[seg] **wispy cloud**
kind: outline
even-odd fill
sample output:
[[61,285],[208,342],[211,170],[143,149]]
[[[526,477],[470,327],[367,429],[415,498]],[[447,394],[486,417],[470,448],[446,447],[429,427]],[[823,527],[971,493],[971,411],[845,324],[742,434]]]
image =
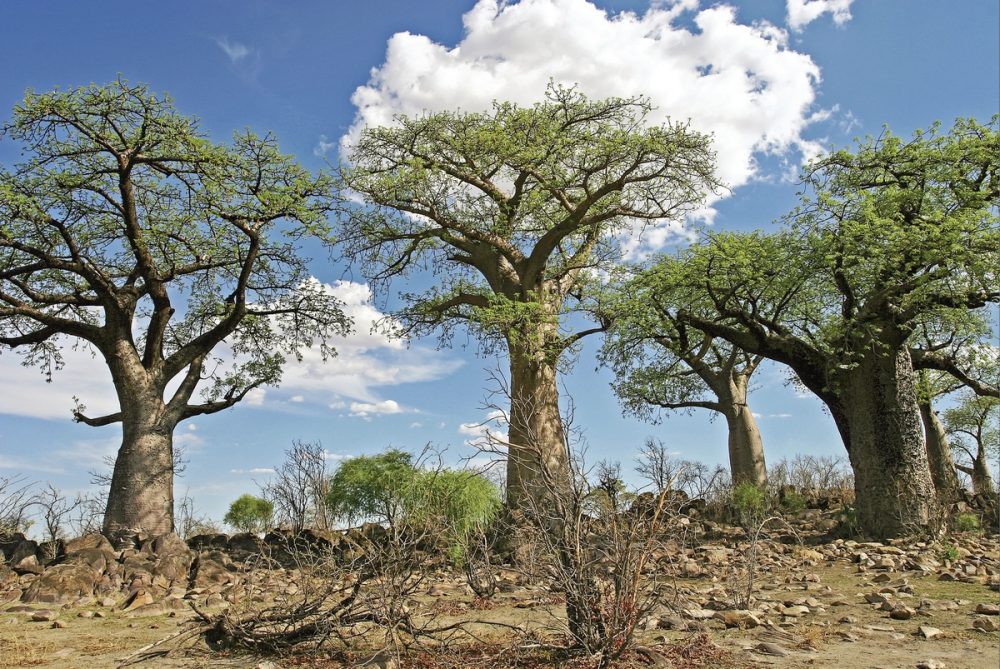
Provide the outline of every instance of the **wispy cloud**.
[[787,21],[790,28],[795,31],[800,31],[807,25],[825,13],[830,13],[835,24],[841,26],[852,18],[850,7],[854,0],[786,0]]
[[322,157],[326,155],[328,151],[338,146],[338,142],[329,140],[327,136],[321,134],[316,145],[313,150],[314,155],[318,157]]
[[240,42],[232,41],[225,37],[215,38],[215,42],[219,47],[223,51],[233,64],[236,64],[250,56],[252,52],[250,48]]
[[238,474],[274,474],[275,472],[274,468],[264,467],[256,467],[258,468],[242,469],[231,469],[229,473]]

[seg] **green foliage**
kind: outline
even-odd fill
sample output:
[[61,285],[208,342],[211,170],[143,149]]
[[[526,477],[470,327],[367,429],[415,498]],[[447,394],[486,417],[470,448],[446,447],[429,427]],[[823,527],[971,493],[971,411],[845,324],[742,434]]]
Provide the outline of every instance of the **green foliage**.
[[[326,355],[330,338],[347,330],[349,323],[334,298],[312,279],[297,244],[304,235],[324,231],[334,183],[329,175],[315,176],[279,150],[275,137],[246,130],[235,133],[229,145],[210,141],[194,119],[177,113],[171,98],[119,81],[42,94],[29,91],[0,136],[18,143],[26,159],[13,170],[0,169],[0,342],[19,349],[28,364],[37,364],[48,374],[61,365],[60,341],[67,336],[90,345],[110,360],[115,385],[128,384],[123,365],[147,371],[151,390],[164,393],[167,382],[187,376],[163,417],[173,421],[230,407],[256,387],[279,382],[284,359],[317,342]],[[210,354],[224,339],[235,364],[223,365]],[[207,404],[185,407],[196,385],[204,381]]]
[[369,276],[383,281],[430,265],[439,281],[423,294],[403,294],[405,306],[397,316],[401,329],[413,333],[441,332],[447,339],[456,324],[464,324],[488,345],[501,342],[555,359],[577,339],[563,330],[571,313],[599,316],[597,272],[612,268],[622,256],[620,233],[639,221],[677,220],[702,202],[707,191],[716,187],[709,139],[684,124],[645,125],[651,105],[643,98],[590,100],[575,90],[552,86],[544,101],[528,108],[500,101],[484,113],[445,112],[400,118],[397,126],[364,130],[342,175],[346,185],[363,196],[366,204],[349,208],[338,234],[348,256],[363,263]]
[[740,482],[733,487],[730,498],[731,507],[735,511],[740,522],[745,528],[752,528],[761,520],[768,507],[768,501],[766,491],[762,488],[750,482]]
[[957,529],[961,532],[968,532],[977,533],[981,531],[981,525],[979,517],[973,513],[963,513],[958,515],[956,521]]
[[273,505],[270,501],[248,494],[244,494],[232,503],[224,518],[224,522],[242,532],[259,533],[267,530],[273,517]]
[[370,519],[376,522],[392,523],[404,516],[413,492],[418,470],[413,465],[411,455],[395,448],[378,455],[354,457],[341,463],[331,480],[327,497],[327,503],[333,516],[346,520],[351,525],[363,519]]
[[501,506],[500,492],[493,483],[473,472],[443,468],[425,469],[415,466],[410,454],[394,449],[378,455],[357,457],[343,462],[331,480],[327,500],[332,514],[352,524],[364,519],[396,526],[437,527],[457,560],[464,554],[465,537],[471,532],[481,529],[495,517]]
[[959,553],[957,548],[952,543],[943,543],[940,555],[941,559],[953,562],[959,558]]
[[791,513],[797,513],[803,511],[806,507],[806,497],[800,493],[793,491],[789,491],[784,494],[781,499],[781,504],[784,509]]

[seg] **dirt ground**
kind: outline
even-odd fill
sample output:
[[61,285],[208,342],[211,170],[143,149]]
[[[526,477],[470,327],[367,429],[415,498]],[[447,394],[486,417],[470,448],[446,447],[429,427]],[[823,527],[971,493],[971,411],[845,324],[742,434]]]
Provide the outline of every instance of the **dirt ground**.
[[[983,584],[938,580],[937,575],[892,574],[893,580],[878,582],[872,573],[861,573],[846,559],[816,563],[808,580],[802,578],[801,571],[771,573],[761,580],[760,601],[789,604],[812,597],[808,615],[766,615],[755,628],[726,628],[722,622],[711,618],[701,623],[710,640],[728,654],[700,663],[696,660],[661,660],[659,667],[722,666],[794,668],[891,669],[923,666],[953,669],[981,669],[1000,666],[1000,632],[984,632],[971,628],[977,604],[999,602],[1000,595]],[[56,610],[56,621],[32,622],[33,611],[6,604],[0,614],[0,667],[111,669],[133,652],[186,628],[194,614],[181,610],[168,615],[136,617],[112,607],[91,606]],[[470,617],[555,630],[562,608],[541,592],[528,590],[503,593],[490,609],[474,611],[473,598],[458,578],[435,583],[421,603],[450,617]],[[219,667],[224,668],[349,667],[352,661],[321,654],[308,658],[262,658],[213,652],[196,637],[181,646],[165,643],[163,648],[176,648],[169,656],[150,659],[137,666],[163,668]],[[675,649],[691,643],[700,632],[663,629],[654,624],[637,635],[640,645],[656,649]],[[895,586],[899,598],[917,611],[909,620],[895,620],[865,599],[882,585]],[[720,589],[719,578],[678,579],[675,586],[687,597],[709,596]],[[939,632],[928,640],[918,631],[922,625],[936,628]],[[630,666],[658,666],[639,657]],[[493,633],[488,640],[502,645],[504,635]],[[770,643],[786,655],[766,654]],[[490,666],[489,661],[480,661],[474,666]],[[79,617],[97,613],[104,617]],[[456,666],[454,661],[439,666]]]

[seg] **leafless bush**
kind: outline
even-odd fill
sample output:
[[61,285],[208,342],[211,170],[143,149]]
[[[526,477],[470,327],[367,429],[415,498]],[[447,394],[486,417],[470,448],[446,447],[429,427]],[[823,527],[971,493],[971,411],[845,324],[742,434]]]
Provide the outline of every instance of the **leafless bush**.
[[[444,514],[423,513],[391,519],[382,525],[368,524],[364,528],[347,530],[338,541],[317,540],[314,534],[288,532],[284,543],[271,546],[272,552],[248,563],[235,605],[215,617],[199,611],[203,634],[212,646],[237,648],[260,654],[282,653],[302,646],[368,653],[368,657],[399,657],[415,643],[432,639],[436,648],[447,648],[449,642],[474,625],[495,624],[477,620],[443,623],[432,608],[421,605],[413,598],[427,589],[430,576],[446,564],[441,549],[442,538],[452,536]],[[429,502],[420,509],[437,508]]]
[[82,503],[82,498],[78,496],[72,500],[68,499],[51,484],[47,483],[45,488],[38,493],[35,503],[38,509],[38,513],[45,527],[45,538],[52,543],[64,537],[65,525],[71,516]]
[[[634,495],[623,487],[618,464],[603,463],[593,472],[587,470],[581,454],[571,447],[579,436],[572,426],[573,406],[570,399],[563,420],[565,458],[545,458],[532,434],[523,434],[524,441],[515,445],[531,454],[523,460],[535,463],[534,487],[525,497],[525,508],[508,520],[520,553],[530,553],[517,561],[516,568],[531,580],[547,582],[552,590],[565,597],[565,618],[552,618],[555,628],[567,634],[574,647],[596,659],[597,668],[609,667],[633,645],[637,626],[660,602],[664,588],[656,561],[667,553],[665,543],[669,522],[668,501],[677,482],[666,477],[664,459],[648,465],[649,474],[658,489],[643,512],[631,512],[628,506]],[[512,446],[491,432],[478,447],[495,456],[505,454]],[[505,384],[500,384],[500,393],[512,404],[532,401],[532,397],[512,398]],[[569,462],[569,471],[555,471],[549,462]],[[527,416],[531,407],[519,408]]]
[[726,592],[734,608],[741,609],[751,608],[756,587],[756,577],[759,569],[760,543],[767,538],[766,532],[769,527],[779,524],[789,531],[798,541],[798,534],[781,517],[772,516],[765,518],[759,518],[755,524],[746,528],[746,542],[740,546],[728,564],[724,583]]
[[30,510],[37,500],[38,492],[34,483],[19,475],[9,477],[0,476],[0,535],[26,531],[32,522],[30,518]]
[[221,529],[218,524],[205,514],[198,512],[188,490],[185,490],[184,496],[175,499],[174,523],[175,531],[180,537],[186,540],[199,534],[219,533]]
[[802,491],[849,491],[853,489],[853,473],[840,457],[799,454],[790,460],[785,458],[770,467],[768,473],[769,486],[775,496],[784,487],[791,486]]
[[635,471],[658,492],[669,486],[684,493],[691,499],[700,499],[710,504],[725,497],[730,485],[729,471],[721,465],[712,468],[702,462],[675,458],[663,442],[648,437],[637,456]]
[[285,459],[270,481],[260,485],[262,496],[274,504],[276,520],[296,533],[306,527],[326,529],[331,525],[325,500],[330,477],[325,450],[320,443],[296,441],[285,453]]
[[101,533],[103,517],[107,504],[107,488],[101,488],[96,491],[77,495],[75,509],[68,521],[70,532],[73,536],[81,536],[89,534]]

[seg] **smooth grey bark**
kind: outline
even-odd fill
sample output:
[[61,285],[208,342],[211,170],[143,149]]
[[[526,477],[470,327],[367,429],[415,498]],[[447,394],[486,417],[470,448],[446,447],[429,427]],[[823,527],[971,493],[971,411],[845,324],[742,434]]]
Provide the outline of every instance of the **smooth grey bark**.
[[971,467],[959,465],[958,469],[970,476],[973,488],[973,493],[977,495],[988,495],[996,492],[996,488],[986,458],[985,449],[980,449],[972,462],[973,466]]
[[939,500],[946,503],[952,502],[958,499],[960,488],[955,466],[951,453],[951,448],[945,428],[934,410],[930,401],[919,401],[919,409],[924,431],[925,442],[931,477]]
[[545,501],[547,497],[558,492],[547,488],[568,484],[569,460],[566,437],[559,405],[558,379],[555,362],[542,355],[532,355],[522,343],[511,341],[509,345],[510,359],[510,401],[507,468],[507,504],[510,509],[547,509],[550,505]]
[[750,408],[745,402],[741,404],[734,403],[723,411],[728,425],[728,450],[733,483],[749,482],[759,487],[765,487],[767,483],[767,474],[762,439],[758,426]]

